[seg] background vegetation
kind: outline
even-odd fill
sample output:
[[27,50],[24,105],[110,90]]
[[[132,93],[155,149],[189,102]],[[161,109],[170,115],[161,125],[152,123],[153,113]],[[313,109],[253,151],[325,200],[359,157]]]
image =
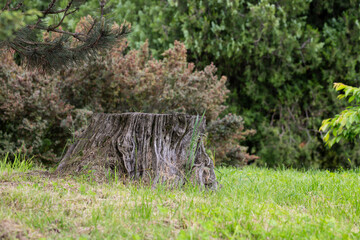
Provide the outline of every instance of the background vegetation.
[[326,131],[326,135],[324,136],[324,140],[328,146],[332,146],[342,140],[352,141],[356,140],[360,132],[359,121],[360,123],[360,109],[359,105],[360,99],[360,88],[348,86],[342,83],[334,83],[334,87],[337,91],[342,92],[338,97],[340,99],[347,98],[349,103],[355,102],[355,104],[348,107],[340,113],[335,116],[335,117],[323,120],[320,130]]
[[284,164],[288,166],[305,167],[322,167],[333,168],[340,165],[348,166],[348,157],[354,161],[358,160],[357,146],[337,144],[331,151],[325,148],[321,139],[322,135],[318,130],[322,120],[342,108],[341,103],[335,100],[335,95],[331,88],[334,81],[354,85],[358,85],[360,65],[358,53],[360,49],[359,1],[240,1],[195,1],[120,1],[114,11],[114,16],[130,21],[134,26],[132,35],[129,41],[132,47],[137,47],[147,39],[154,55],[160,57],[159,53],[173,43],[174,39],[183,41],[189,50],[188,59],[200,67],[213,62],[219,68],[219,73],[228,77],[231,96],[228,100],[228,111],[242,115],[247,126],[257,130],[257,134],[247,142],[250,147],[249,151],[258,153],[261,163],[272,166]]
[[[360,29],[359,16],[360,8],[358,0],[300,0],[282,1],[264,0],[204,1],[108,0],[107,16],[120,23],[125,19],[132,24],[132,35],[113,52],[111,57],[101,56],[99,60],[49,76],[43,77],[2,61],[0,84],[7,85],[0,93],[0,130],[1,137],[0,150],[4,152],[15,149],[24,143],[30,148],[38,149],[36,153],[45,155],[52,151],[59,156],[69,134],[64,132],[64,128],[80,129],[90,111],[186,111],[190,113],[200,113],[207,108],[207,119],[218,122],[222,133],[230,133],[220,126],[235,126],[216,120],[217,116],[223,117],[228,113],[241,115],[245,129],[255,129],[257,133],[241,141],[248,149],[242,148],[240,155],[232,154],[226,145],[217,150],[221,157],[242,155],[243,162],[253,158],[243,157],[254,154],[259,156],[258,164],[270,166],[283,165],[297,167],[332,168],[358,166],[360,162],[358,143],[337,143],[329,150],[322,142],[323,133],[318,130],[323,119],[330,117],[344,107],[344,103],[336,100],[336,95],[332,88],[334,81],[358,87],[360,78]],[[80,17],[97,11],[98,0],[91,0],[81,7],[75,18],[65,20],[66,27],[75,29]],[[30,105],[23,108],[10,108],[6,103],[19,100]],[[234,135],[223,134],[235,144],[231,149],[239,148],[239,142]],[[219,138],[209,136],[209,141]],[[224,147],[227,153],[222,154]]]

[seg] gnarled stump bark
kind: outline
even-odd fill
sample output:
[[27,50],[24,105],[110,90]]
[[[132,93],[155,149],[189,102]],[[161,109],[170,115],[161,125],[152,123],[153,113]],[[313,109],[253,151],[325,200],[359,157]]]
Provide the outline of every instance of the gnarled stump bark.
[[[124,113],[122,114],[94,114],[88,127],[69,149],[61,161],[57,169],[59,174],[86,172],[92,170],[94,176],[104,178],[112,174],[117,174],[121,177],[144,181],[155,185],[160,182],[175,185],[181,185],[188,181],[213,189],[217,189],[217,184],[212,161],[206,153],[201,138],[205,130],[205,121],[200,121],[200,117],[181,114],[158,114],[136,113]],[[194,130],[199,133],[198,138],[194,137]]]

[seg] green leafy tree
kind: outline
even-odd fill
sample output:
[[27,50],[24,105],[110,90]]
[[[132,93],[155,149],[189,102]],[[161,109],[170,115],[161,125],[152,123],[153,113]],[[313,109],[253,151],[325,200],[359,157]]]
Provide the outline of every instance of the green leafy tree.
[[22,4],[19,3],[15,5],[10,3],[12,1],[6,1],[5,6],[1,9],[0,16],[0,42],[2,45],[5,43],[1,42],[8,39],[11,40],[15,37],[14,33],[24,27],[28,24],[34,21],[43,14],[41,12],[34,9],[29,9],[22,11],[20,11]]
[[323,138],[327,146],[332,147],[336,143],[342,140],[353,141],[359,136],[360,132],[360,88],[348,86],[344,84],[340,83],[334,83],[334,87],[337,91],[342,92],[338,97],[340,99],[346,98],[349,103],[355,102],[355,105],[347,107],[347,108],[339,113],[335,117],[323,120],[320,130],[326,133]]
[[128,26],[114,27],[105,20],[105,8],[106,0],[100,0],[97,8],[99,11],[99,18],[89,18],[88,27],[86,32],[66,30],[64,24],[65,19],[79,10],[86,1],[80,0],[52,0],[47,2],[39,0],[23,0],[16,1],[6,0],[0,11],[0,47],[14,50],[27,66],[39,68],[43,70],[52,70],[61,68],[91,57],[95,55],[99,49],[108,48],[112,46],[117,40],[125,36],[129,31]]

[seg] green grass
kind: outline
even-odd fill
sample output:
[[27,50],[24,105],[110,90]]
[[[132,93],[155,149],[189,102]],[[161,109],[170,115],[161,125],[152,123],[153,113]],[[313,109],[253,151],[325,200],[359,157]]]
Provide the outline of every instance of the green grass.
[[186,187],[182,189],[170,190],[160,186],[154,190],[150,188],[133,184],[124,185],[115,181],[110,184],[100,184],[89,181],[87,176],[67,179],[41,176],[37,174],[20,174],[15,170],[10,173],[0,164],[0,219],[0,240],[2,235],[9,237],[23,236],[27,239],[36,238],[57,239],[360,239],[360,175],[358,170],[336,172],[320,171],[273,170],[248,167],[240,170],[231,168],[218,168],[217,177],[223,188],[216,192],[201,191],[195,187]]
[[0,170],[2,173],[6,172],[11,174],[14,170],[18,172],[25,172],[33,168],[32,158],[28,159],[25,154],[23,154],[19,151],[18,153],[12,154],[12,156],[8,153],[1,159],[0,160]]

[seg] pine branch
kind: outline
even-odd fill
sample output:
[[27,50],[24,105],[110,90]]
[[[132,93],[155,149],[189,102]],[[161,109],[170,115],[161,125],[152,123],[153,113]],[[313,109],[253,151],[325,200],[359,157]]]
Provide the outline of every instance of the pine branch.
[[52,71],[66,67],[69,67],[81,61],[88,60],[97,55],[99,50],[110,48],[115,42],[124,37],[129,33],[129,28],[126,26],[116,31],[112,30],[109,24],[101,25],[101,22],[98,22],[93,25],[91,30],[87,35],[83,34],[84,38],[79,45],[72,47],[66,34],[49,42],[40,42],[36,41],[31,37],[34,30],[27,28],[18,32],[15,40],[11,43],[10,47],[23,56],[26,65],[31,68],[34,67],[46,72]]
[[[76,12],[79,8],[72,8],[76,0],[70,0],[65,8],[58,10],[54,9],[58,0],[51,0],[47,8],[42,11],[42,15],[35,24],[29,25],[23,28],[15,33],[15,38],[7,43],[8,46],[16,51],[22,58],[27,66],[31,68],[36,68],[45,71],[52,71],[73,65],[81,61],[87,60],[97,55],[99,50],[110,48],[114,43],[128,34],[130,30],[128,26],[124,26],[118,29],[112,29],[110,24],[105,21],[104,14],[105,0],[100,0],[100,21],[94,20],[89,24],[89,28],[84,32],[72,32],[64,30],[60,28],[66,17]],[[59,22],[50,26],[46,26],[41,21],[51,14],[63,14]],[[53,32],[61,36],[54,39],[45,41],[38,39],[43,31],[49,32]],[[72,40],[78,40],[76,46]],[[9,0],[5,7],[9,8]]]
[[[21,2],[16,5],[15,7],[11,8],[10,9],[11,0],[7,0],[4,7],[0,10],[3,11],[7,11],[5,10],[10,11],[15,11],[20,9],[23,5]],[[1,11],[0,13],[1,15]]]
[[80,41],[84,41],[80,36],[84,35],[84,36],[86,35],[81,33],[75,32],[76,33],[61,30],[57,29],[55,29],[39,26],[29,26],[30,28],[34,28],[42,30],[46,30],[48,32],[53,32],[69,35],[75,38]]

